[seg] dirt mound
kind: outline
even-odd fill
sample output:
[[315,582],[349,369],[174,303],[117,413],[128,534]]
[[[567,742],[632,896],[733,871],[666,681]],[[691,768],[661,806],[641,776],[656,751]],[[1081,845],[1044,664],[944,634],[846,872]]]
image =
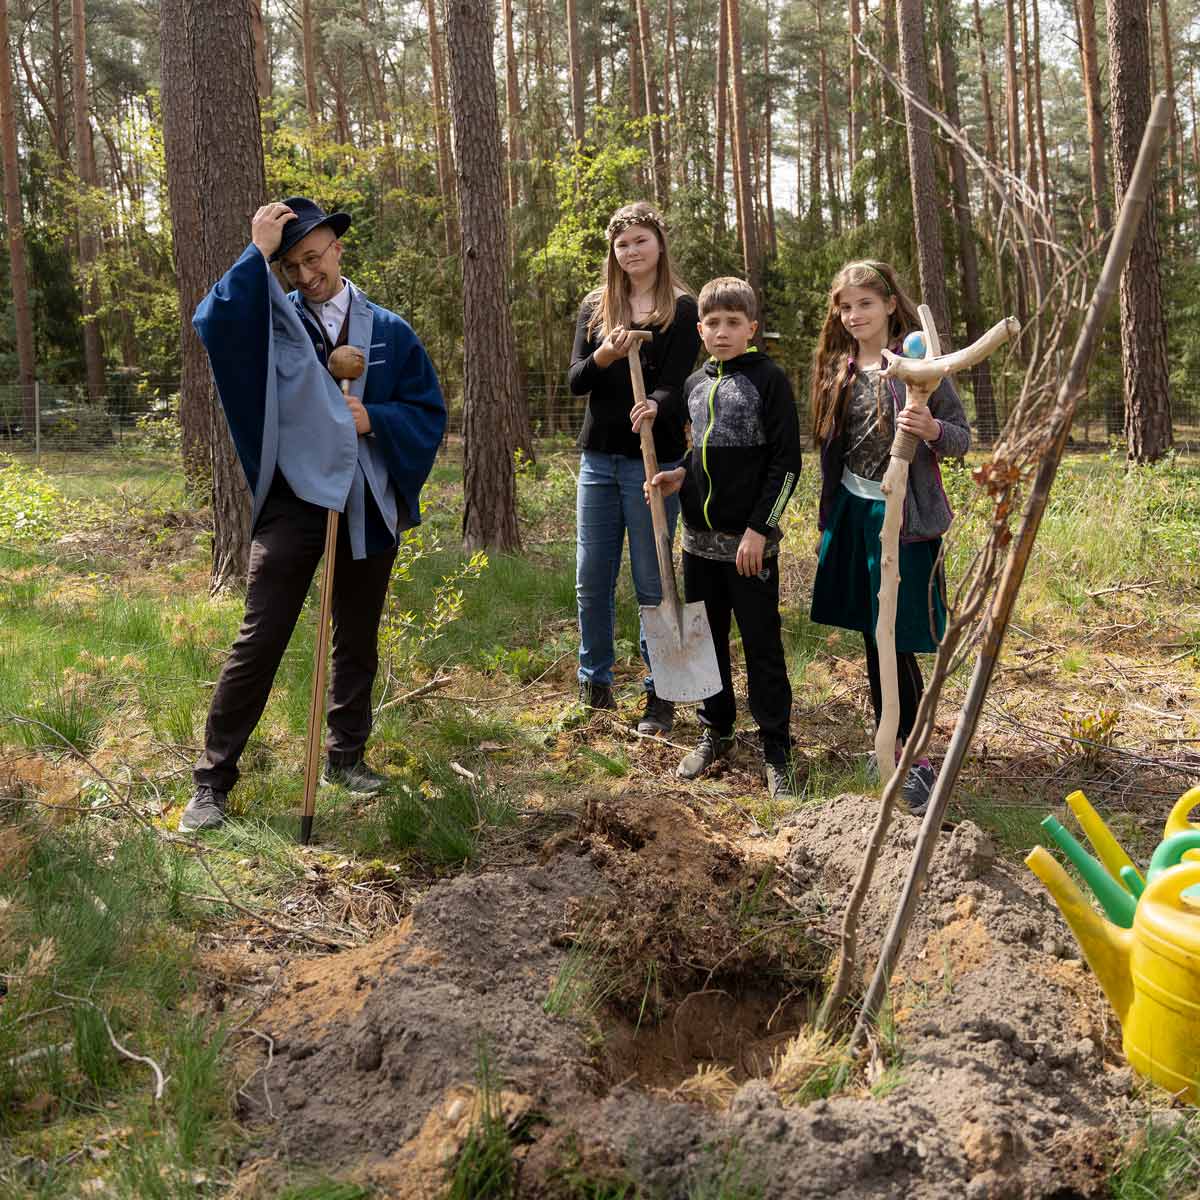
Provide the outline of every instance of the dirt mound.
[[[1084,967],[1064,955],[1072,944],[1054,908],[1018,870],[998,861],[985,835],[965,822],[941,844],[894,988],[894,1044],[880,1048],[874,1088],[788,1107],[767,1082],[773,1059],[805,1020],[875,813],[875,802],[850,795],[805,809],[755,855],[707,827],[702,813],[633,790],[590,797],[577,837],[558,841],[545,864],[455,879],[435,887],[396,932],[362,950],[292,965],[278,999],[256,1022],[275,1039],[274,1056],[247,1090],[268,1152],[362,1169],[387,1196],[437,1196],[443,1168],[469,1129],[481,1043],[488,1047],[506,1113],[524,1129],[521,1196],[563,1196],[563,1162],[617,1173],[664,1197],[683,1196],[699,1177],[733,1164],[767,1196],[1101,1196],[1110,1127],[1122,1119],[1132,1078],[1120,1063],[1104,1000]],[[869,967],[901,887],[918,825],[905,816],[895,822],[864,917],[863,958]]]

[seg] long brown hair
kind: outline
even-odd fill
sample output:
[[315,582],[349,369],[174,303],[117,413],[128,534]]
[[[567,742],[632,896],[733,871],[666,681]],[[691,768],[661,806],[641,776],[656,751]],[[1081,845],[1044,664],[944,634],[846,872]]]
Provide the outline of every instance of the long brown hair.
[[810,389],[813,432],[818,442],[826,442],[840,425],[845,407],[851,362],[858,345],[843,325],[839,310],[841,290],[851,285],[875,291],[884,301],[894,298],[897,305],[888,322],[888,346],[894,346],[920,325],[915,303],[905,294],[895,271],[890,265],[874,260],[861,260],[844,265],[833,280],[828,308],[818,339],[812,366]]
[[633,323],[630,278],[617,262],[614,248],[615,238],[632,226],[642,226],[654,232],[659,244],[659,253],[654,294],[654,306],[647,323],[663,332],[673,323],[676,303],[676,289],[691,294],[691,290],[676,274],[671,264],[663,219],[649,202],[640,201],[618,208],[607,225],[608,252],[603,266],[601,286],[588,295],[585,300],[593,309],[588,325],[589,335],[598,332],[604,338],[617,324],[629,328]]

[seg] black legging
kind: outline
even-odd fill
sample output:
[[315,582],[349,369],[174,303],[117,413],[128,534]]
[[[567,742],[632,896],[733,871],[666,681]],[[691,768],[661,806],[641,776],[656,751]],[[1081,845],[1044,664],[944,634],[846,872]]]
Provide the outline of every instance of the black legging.
[[[914,726],[918,707],[923,693],[923,680],[915,654],[907,652],[896,652],[899,710],[899,721],[897,735],[901,743],[906,742]],[[867,667],[876,727],[878,727],[882,714],[882,696],[878,648],[872,635],[864,632],[863,637],[866,655]]]

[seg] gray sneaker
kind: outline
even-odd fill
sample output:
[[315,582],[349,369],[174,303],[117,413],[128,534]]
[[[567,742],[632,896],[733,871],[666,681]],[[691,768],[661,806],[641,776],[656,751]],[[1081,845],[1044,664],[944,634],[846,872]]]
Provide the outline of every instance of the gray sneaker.
[[793,783],[794,770],[791,764],[786,762],[775,762],[767,761],[765,765],[767,790],[771,799],[796,799],[796,793]]
[[726,755],[733,746],[733,736],[722,737],[710,728],[705,727],[695,748],[679,763],[676,773],[679,778],[689,780],[696,778],[708,769],[717,759]]
[[219,828],[225,823],[226,817],[227,793],[215,790],[209,785],[197,785],[193,795],[181,816],[177,827],[179,832],[187,833]]
[[327,762],[321,778],[322,785],[337,785],[352,793],[363,795],[372,795],[381,790],[388,782],[387,778],[371,770],[362,759],[355,763],[347,765],[337,765]]
[[938,775],[931,765],[914,763],[909,769],[903,787],[903,795],[912,815],[923,816],[927,810],[932,787]]
[[659,697],[653,690],[646,692],[645,710],[638,722],[637,729],[639,733],[651,735],[666,734],[671,732],[674,719],[674,702]]

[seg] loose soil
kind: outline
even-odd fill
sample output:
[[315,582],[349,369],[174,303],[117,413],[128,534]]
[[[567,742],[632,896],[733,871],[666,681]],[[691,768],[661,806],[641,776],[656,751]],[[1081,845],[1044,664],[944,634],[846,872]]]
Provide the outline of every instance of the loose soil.
[[[444,1189],[445,1169],[477,1121],[479,1055],[490,1057],[501,1106],[519,1141],[521,1197],[581,1196],[569,1179],[632,1179],[641,1194],[681,1198],[704,1174],[731,1162],[767,1197],[1082,1197],[1103,1195],[1112,1151],[1131,1116],[1134,1080],[1119,1055],[1119,1029],[1052,904],[1025,870],[998,860],[987,836],[966,821],[942,840],[894,986],[894,1045],[877,1046],[849,1089],[830,1099],[788,1106],[770,1083],[773,1062],[810,1015],[832,955],[836,927],[875,816],[876,802],[853,794],[805,807],[774,836],[736,841],[691,806],[632,788],[589,795],[577,832],[546,845],[539,863],[448,879],[431,890],[399,927],[360,950],[290,963],[256,1026],[273,1041],[241,1095],[259,1145],[240,1182],[242,1196],[269,1195],[270,1160],[307,1161],[370,1184],[396,1200],[432,1199]],[[894,821],[863,921],[863,958],[869,969],[901,888],[919,824],[903,815]],[[577,981],[572,1012],[552,1016],[544,1002],[563,975]]]

